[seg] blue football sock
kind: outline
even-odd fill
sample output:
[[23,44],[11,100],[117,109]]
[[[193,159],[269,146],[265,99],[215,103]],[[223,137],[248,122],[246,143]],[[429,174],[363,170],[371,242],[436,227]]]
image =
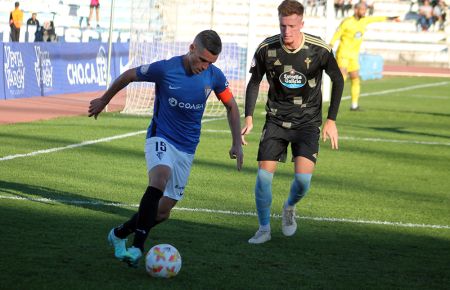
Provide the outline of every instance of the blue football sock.
[[259,169],[258,171],[255,188],[255,198],[259,224],[264,227],[270,224],[270,210],[272,199],[272,184],[273,174],[263,169]]
[[310,186],[312,175],[313,174],[304,174],[298,173],[297,175],[296,173],[292,183],[287,203],[287,205],[292,206],[293,206],[301,200],[306,194]]

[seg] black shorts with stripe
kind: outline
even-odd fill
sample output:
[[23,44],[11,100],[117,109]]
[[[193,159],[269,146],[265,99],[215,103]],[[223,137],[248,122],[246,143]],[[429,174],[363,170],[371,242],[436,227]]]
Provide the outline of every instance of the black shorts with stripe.
[[319,148],[320,128],[314,126],[295,129],[290,129],[284,128],[271,122],[266,122],[262,132],[259,147],[257,161],[273,161],[286,162],[288,144],[291,143],[292,157],[292,161],[295,157],[302,156],[316,163]]

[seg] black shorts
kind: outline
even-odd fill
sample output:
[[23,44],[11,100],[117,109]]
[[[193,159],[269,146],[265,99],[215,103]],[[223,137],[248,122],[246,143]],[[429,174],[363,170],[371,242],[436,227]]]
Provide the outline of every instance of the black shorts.
[[99,8],[100,4],[96,4],[94,5],[90,5],[90,8]]
[[257,160],[260,161],[274,161],[285,162],[287,155],[287,148],[290,142],[291,144],[292,156],[292,160],[296,157],[301,156],[307,158],[315,163],[318,155],[319,147],[320,129],[317,127],[308,127],[297,129],[287,129],[267,121],[262,131]]

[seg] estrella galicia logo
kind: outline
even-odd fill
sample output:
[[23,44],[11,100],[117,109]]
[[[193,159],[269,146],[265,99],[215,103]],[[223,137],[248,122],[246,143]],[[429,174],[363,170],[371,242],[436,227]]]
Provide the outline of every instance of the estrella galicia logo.
[[291,70],[283,73],[279,76],[279,80],[282,85],[288,88],[293,89],[299,88],[303,87],[306,83],[306,76],[301,73],[293,69]]
[[178,102],[177,101],[175,98],[171,97],[170,99],[169,97],[169,104],[172,106],[176,106]]

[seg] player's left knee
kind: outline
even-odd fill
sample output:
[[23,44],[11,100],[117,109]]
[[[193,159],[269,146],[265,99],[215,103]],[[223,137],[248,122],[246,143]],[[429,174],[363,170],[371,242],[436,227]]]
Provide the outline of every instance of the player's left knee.
[[309,190],[311,182],[312,174],[308,174],[296,173],[294,177],[294,182],[296,185],[297,190],[297,194],[299,198],[303,198]]

